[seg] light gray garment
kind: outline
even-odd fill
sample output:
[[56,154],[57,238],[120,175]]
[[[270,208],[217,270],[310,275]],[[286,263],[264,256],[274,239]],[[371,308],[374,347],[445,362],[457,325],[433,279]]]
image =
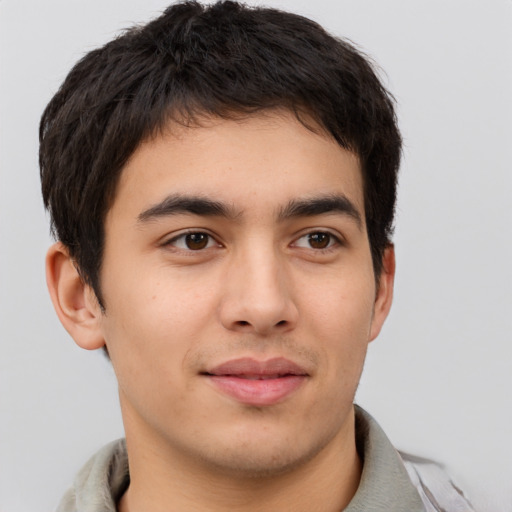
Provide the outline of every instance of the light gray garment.
[[359,452],[364,459],[362,476],[357,492],[344,512],[475,512],[458,488],[452,482],[439,464],[429,460],[398,452],[391,443],[376,421],[362,408],[356,406],[356,440]]
[[[473,512],[472,508],[459,491],[451,482],[440,466],[430,461],[398,453],[374,419],[362,409],[356,406],[356,433],[358,449],[363,459],[363,470],[358,490],[344,512]],[[55,512],[116,512],[116,504],[129,485],[128,460],[125,441],[121,439],[107,445],[88,461],[75,478],[74,485],[67,492]]]

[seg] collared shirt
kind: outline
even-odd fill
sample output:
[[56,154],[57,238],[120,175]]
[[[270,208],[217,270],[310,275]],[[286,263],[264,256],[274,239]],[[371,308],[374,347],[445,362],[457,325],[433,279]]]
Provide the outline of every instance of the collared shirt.
[[[438,465],[430,461],[401,454],[396,450],[375,420],[362,409],[356,406],[356,440],[358,451],[363,461],[363,468],[360,483],[356,493],[344,512],[473,512],[471,506]],[[116,504],[128,487],[129,483],[128,459],[125,442],[123,438],[107,445],[88,461],[78,474],[71,489],[65,494],[56,512],[116,512]]]

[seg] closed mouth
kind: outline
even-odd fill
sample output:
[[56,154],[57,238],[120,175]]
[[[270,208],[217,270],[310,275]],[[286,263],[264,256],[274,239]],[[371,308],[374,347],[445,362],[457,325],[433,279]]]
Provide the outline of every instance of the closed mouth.
[[228,361],[204,372],[201,372],[218,391],[239,403],[248,406],[262,407],[275,405],[285,400],[301,387],[309,375],[301,366],[285,358],[278,357],[265,361],[261,361],[251,358],[241,358]]

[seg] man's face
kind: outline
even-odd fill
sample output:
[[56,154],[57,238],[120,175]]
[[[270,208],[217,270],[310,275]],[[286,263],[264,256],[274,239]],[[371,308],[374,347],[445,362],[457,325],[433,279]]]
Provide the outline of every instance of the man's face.
[[361,373],[368,342],[376,336],[387,313],[377,293],[365,223],[362,178],[358,158],[327,137],[308,130],[291,115],[278,113],[250,117],[241,121],[211,119],[198,128],[175,127],[140,146],[123,170],[113,205],[106,218],[106,242],[100,279],[106,310],[99,323],[119,382],[120,396],[127,437],[142,439],[168,456],[238,474],[276,473],[297,465],[353,438],[352,402]]

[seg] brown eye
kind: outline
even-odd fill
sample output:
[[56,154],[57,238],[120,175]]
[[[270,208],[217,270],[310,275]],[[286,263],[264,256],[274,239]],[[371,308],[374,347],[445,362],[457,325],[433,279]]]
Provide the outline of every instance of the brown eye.
[[214,247],[219,245],[213,236],[207,233],[199,231],[193,231],[186,233],[184,233],[164,243],[163,246],[172,247],[184,251],[200,251]]
[[315,232],[317,233],[312,233],[308,235],[308,242],[310,246],[315,249],[324,249],[328,247],[331,243],[331,236],[329,233],[321,232]]
[[205,233],[190,233],[185,236],[185,243],[187,248],[191,250],[199,250],[203,249],[207,247],[210,240],[210,236]]

